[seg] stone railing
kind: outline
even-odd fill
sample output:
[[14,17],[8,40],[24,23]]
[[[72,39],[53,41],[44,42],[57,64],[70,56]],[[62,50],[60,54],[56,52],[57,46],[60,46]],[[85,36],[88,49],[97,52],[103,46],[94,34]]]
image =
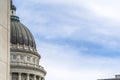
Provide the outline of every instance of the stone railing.
[[13,66],[19,66],[23,67],[34,68],[44,71],[44,68],[42,66],[31,63],[27,62],[19,62],[11,61],[10,65]]

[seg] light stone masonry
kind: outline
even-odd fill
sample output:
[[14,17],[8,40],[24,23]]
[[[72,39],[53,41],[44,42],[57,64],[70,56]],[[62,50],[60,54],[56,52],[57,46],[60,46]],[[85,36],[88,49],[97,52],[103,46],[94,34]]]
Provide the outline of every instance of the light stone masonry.
[[10,79],[9,74],[10,76],[9,69],[10,65],[9,64],[10,60],[9,56],[10,58],[10,46],[9,48],[10,42],[10,0],[0,0],[0,80],[9,80]]

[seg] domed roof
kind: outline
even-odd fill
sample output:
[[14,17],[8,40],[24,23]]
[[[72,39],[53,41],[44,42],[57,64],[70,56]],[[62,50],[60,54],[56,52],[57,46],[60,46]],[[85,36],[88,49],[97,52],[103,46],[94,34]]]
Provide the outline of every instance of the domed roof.
[[10,27],[11,31],[10,39],[11,45],[11,49],[10,47],[12,53],[13,52],[24,52],[38,54],[36,55],[40,56],[37,52],[36,48],[36,44],[34,38],[32,34],[26,26],[21,23],[18,16],[17,17],[15,13],[16,9],[16,8],[15,9],[12,7],[15,7],[13,4],[11,6],[11,27],[10,25],[11,29]]
[[27,27],[25,26],[21,23],[20,22],[18,18],[19,17],[13,16],[11,16],[11,42],[12,44],[16,44],[30,46],[36,48],[35,40],[34,40],[33,36]]
[[[11,40],[11,45],[14,46],[12,45],[17,46],[18,46],[18,45],[24,48],[25,47],[29,49],[26,51],[35,52],[36,50],[36,46],[34,38],[32,34],[26,26],[22,24],[19,20],[19,17],[15,16],[12,15],[11,18],[11,27],[10,25],[11,29],[11,38],[10,36]],[[20,48],[16,48],[18,50],[22,50]],[[11,48],[14,49],[15,51],[15,48]]]

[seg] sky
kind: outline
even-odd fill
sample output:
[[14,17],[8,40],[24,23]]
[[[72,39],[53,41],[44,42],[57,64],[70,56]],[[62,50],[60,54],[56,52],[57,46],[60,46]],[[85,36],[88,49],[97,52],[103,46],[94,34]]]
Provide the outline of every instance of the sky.
[[42,57],[40,61],[40,65],[44,67],[47,72],[47,74],[45,78],[47,80],[94,80],[114,77],[114,75],[119,74],[120,74],[120,41],[120,9],[120,0],[21,0],[13,0],[13,1],[17,8],[17,15],[19,16],[22,23],[27,26],[34,36],[37,45],[37,49],[40,54]]

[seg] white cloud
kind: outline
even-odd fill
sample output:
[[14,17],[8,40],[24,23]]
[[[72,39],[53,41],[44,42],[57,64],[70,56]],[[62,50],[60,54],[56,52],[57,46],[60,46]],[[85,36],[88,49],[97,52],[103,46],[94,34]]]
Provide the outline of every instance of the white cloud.
[[109,0],[104,1],[103,0],[99,1],[96,1],[88,3],[89,8],[93,11],[100,16],[107,18],[112,20],[113,19],[117,21],[119,21],[120,19],[119,15],[120,13],[119,7],[120,7],[118,3],[119,3],[119,0],[113,1],[114,0],[108,1]]
[[120,1],[119,0],[113,1],[115,0],[102,0],[98,1],[94,0],[83,0],[85,1],[81,0],[46,0],[42,1],[38,0],[26,0],[28,1],[24,1],[24,5],[29,5],[26,3],[30,2],[34,4],[38,4],[36,5],[43,4],[50,4],[55,5],[62,4],[68,6],[75,6],[79,7],[83,6],[91,10],[92,11],[93,11],[100,16],[108,18],[117,20],[117,21],[120,20],[119,14],[120,14],[119,6],[120,8],[119,3]]
[[[48,73],[47,72],[46,80],[50,79],[51,80],[65,80],[67,79],[72,80],[76,79],[75,80],[85,79],[83,80],[94,80],[107,77],[113,77],[115,73],[116,74],[119,73],[119,66],[120,68],[119,61],[120,59],[118,58],[110,58],[102,57],[88,56],[82,55],[84,53],[81,53],[81,55],[79,51],[79,55],[76,49],[75,51],[72,47],[64,46],[53,44],[41,42],[39,42],[40,45],[38,46],[41,53],[43,57],[41,63],[41,64],[45,66],[45,70],[46,69]],[[113,66],[116,65],[118,66]]]
[[[43,4],[50,4],[54,5],[57,4],[55,5],[61,4],[65,4],[66,6],[70,6],[68,5],[73,6],[79,6],[77,7],[81,6],[79,7],[83,6],[87,8],[96,12],[98,13],[96,14],[101,14],[101,15],[110,17],[117,18],[118,17],[119,19],[119,12],[120,14],[119,6],[120,8],[119,3],[120,1],[119,0],[113,1],[115,0],[102,0],[98,1],[94,0],[83,0],[85,1],[81,0],[46,0],[42,1],[38,0],[28,0],[24,1],[21,1],[23,2],[19,1],[18,2],[24,3],[21,5],[25,5],[20,7],[23,7],[27,5],[29,5],[38,4],[36,5]],[[32,4],[27,4],[30,2],[32,2]]]

